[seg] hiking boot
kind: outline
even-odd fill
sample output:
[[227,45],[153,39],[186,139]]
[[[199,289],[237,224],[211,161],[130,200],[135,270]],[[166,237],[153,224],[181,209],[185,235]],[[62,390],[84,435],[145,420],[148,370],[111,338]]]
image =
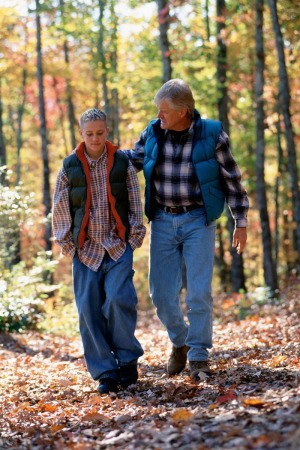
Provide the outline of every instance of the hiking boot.
[[138,379],[138,375],[137,364],[135,363],[133,364],[128,364],[121,366],[120,367],[120,383],[121,387],[126,388],[132,384],[136,384]]
[[197,382],[203,380],[212,374],[211,369],[210,369],[207,361],[189,361],[190,375],[192,381]]
[[173,346],[172,350],[167,366],[167,373],[170,375],[174,375],[179,373],[185,368],[187,359],[187,353],[189,349],[189,347],[185,345],[183,346],[178,348]]
[[101,379],[100,378],[99,384],[97,388],[98,392],[100,395],[107,394],[111,392],[117,392],[119,389],[118,381],[112,378],[108,377],[105,378]]

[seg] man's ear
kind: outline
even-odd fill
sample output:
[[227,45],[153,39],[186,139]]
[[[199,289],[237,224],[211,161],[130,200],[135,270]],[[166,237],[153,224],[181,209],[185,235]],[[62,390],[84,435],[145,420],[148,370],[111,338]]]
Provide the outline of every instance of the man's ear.
[[182,118],[186,117],[188,113],[188,109],[186,108],[184,108],[180,110],[180,115]]
[[83,134],[83,133],[81,129],[79,129],[79,132],[82,138]]

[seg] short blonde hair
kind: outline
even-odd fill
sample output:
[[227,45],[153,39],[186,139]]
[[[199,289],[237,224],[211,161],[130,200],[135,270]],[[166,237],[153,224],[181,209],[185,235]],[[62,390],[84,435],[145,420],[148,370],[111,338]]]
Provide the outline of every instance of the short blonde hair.
[[92,121],[100,120],[106,122],[107,118],[106,114],[101,110],[100,109],[92,108],[91,108],[82,113],[82,114],[79,120],[79,125],[81,129],[85,123]]
[[188,112],[188,116],[191,118],[194,116],[195,102],[192,92],[188,84],[184,80],[180,79],[172,79],[168,81],[159,89],[154,98],[154,102],[157,106],[164,100],[168,100],[172,109],[177,110],[187,108]]

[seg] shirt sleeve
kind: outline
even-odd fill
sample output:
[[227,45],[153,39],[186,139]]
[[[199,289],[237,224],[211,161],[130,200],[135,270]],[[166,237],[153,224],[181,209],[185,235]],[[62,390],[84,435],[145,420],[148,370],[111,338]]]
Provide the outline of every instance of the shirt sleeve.
[[138,141],[135,144],[134,149],[128,150],[124,150],[127,156],[130,160],[136,171],[140,171],[143,169],[144,157],[144,151],[146,140],[146,127],[141,134]]
[[230,148],[229,137],[223,130],[220,134],[216,149],[216,158],[220,165],[221,177],[224,185],[227,204],[235,221],[237,227],[247,227],[247,216],[249,208],[249,201],[247,193],[241,182],[241,172],[233,156]]
[[57,178],[53,200],[52,219],[52,223],[54,242],[60,246],[63,255],[67,255],[74,256],[76,249],[71,230],[72,220],[70,212],[69,193],[69,182],[66,174],[64,168],[62,168],[59,173]]
[[133,250],[141,246],[146,233],[146,228],[143,224],[143,214],[141,198],[138,178],[133,166],[130,161],[129,163],[127,175],[127,187],[129,198],[129,217],[130,231],[128,241],[130,245]]

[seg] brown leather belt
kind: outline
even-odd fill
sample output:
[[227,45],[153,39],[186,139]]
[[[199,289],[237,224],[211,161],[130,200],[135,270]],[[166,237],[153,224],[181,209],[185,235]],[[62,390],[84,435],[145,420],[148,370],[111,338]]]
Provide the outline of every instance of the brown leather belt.
[[168,213],[175,214],[180,214],[185,213],[192,210],[203,207],[201,206],[203,205],[193,204],[195,205],[181,206],[165,206],[158,204],[158,207],[164,211]]

